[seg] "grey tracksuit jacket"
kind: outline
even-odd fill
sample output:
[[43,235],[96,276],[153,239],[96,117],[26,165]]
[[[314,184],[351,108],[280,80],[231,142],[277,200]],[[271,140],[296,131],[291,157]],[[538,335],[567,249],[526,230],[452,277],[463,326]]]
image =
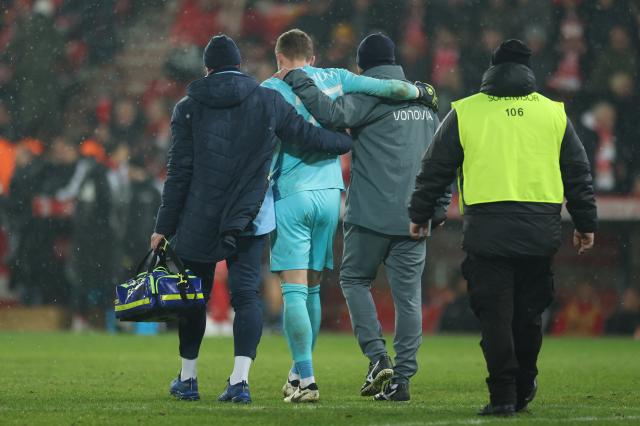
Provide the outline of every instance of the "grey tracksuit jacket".
[[[304,71],[298,69],[290,72],[285,79],[315,119],[325,128],[341,129],[350,128],[356,141],[352,150],[351,180],[347,198],[345,222],[361,226],[388,235],[408,235],[409,219],[407,207],[414,188],[415,178],[420,169],[420,161],[431,143],[439,122],[436,112],[417,102],[393,101],[362,94],[349,94],[333,100],[322,93]],[[401,65],[382,65],[366,70],[363,75],[375,78],[406,80]],[[443,202],[443,207],[449,206],[447,202]]]
[[[303,70],[294,70],[284,78],[309,111],[323,127],[337,129],[349,128],[355,140],[352,151],[351,181],[346,200],[344,251],[340,281],[350,312],[353,328],[363,353],[374,363],[387,352],[385,346],[370,289],[380,264],[384,262],[396,307],[396,333],[394,339],[394,347],[397,354],[394,381],[407,383],[417,370],[416,354],[421,342],[421,278],[427,249],[424,240],[415,242],[409,238],[409,219],[407,207],[424,154],[431,143],[439,122],[435,112],[421,103],[392,101],[362,94],[349,94],[333,100],[321,92]],[[376,78],[406,80],[402,68],[396,65],[382,65],[367,70],[364,75]],[[450,200],[450,194],[440,202],[441,215],[445,212]]]

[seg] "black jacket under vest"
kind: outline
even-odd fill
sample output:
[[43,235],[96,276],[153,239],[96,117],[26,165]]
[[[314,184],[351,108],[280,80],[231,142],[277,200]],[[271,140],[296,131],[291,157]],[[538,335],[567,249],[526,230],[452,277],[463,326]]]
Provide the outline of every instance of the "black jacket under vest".
[[[463,249],[470,253],[492,257],[552,256],[558,249],[561,242],[561,205],[550,203],[514,202],[486,203],[464,206],[464,236]],[[416,180],[416,187],[411,199],[409,211],[412,222],[422,224],[427,222],[432,216],[438,200],[444,193],[445,189],[455,178],[464,161],[464,153],[460,140],[456,110],[452,110],[443,121],[428,152],[423,160],[422,168]],[[589,162],[583,146],[568,118],[561,146],[560,166],[567,208],[577,229],[582,232],[594,232],[597,227],[597,214]],[[528,67],[513,62],[490,67],[485,73],[480,92],[497,97],[528,95],[536,90],[535,77]]]

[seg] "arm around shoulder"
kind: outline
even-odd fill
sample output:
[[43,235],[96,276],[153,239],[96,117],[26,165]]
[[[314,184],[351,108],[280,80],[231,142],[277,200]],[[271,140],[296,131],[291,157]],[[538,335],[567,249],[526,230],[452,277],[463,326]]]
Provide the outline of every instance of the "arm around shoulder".
[[294,93],[298,96],[305,106],[314,117],[323,127],[330,128],[345,128],[360,127],[364,122],[371,111],[379,102],[379,100],[370,96],[351,94],[353,95],[345,95],[332,99],[324,93],[316,86],[314,81],[301,68],[288,73],[284,81],[291,86]]
[[419,89],[412,84],[405,81],[392,79],[382,79],[374,78],[362,75],[357,75],[347,70],[340,70],[344,93],[360,93],[400,101],[413,100],[418,98],[420,94]]
[[288,103],[284,99],[279,93],[274,92],[274,107],[276,122],[275,134],[284,142],[295,144],[301,148],[308,151],[318,151],[338,155],[346,153],[351,149],[353,141],[348,135],[331,131],[315,126],[307,121]]

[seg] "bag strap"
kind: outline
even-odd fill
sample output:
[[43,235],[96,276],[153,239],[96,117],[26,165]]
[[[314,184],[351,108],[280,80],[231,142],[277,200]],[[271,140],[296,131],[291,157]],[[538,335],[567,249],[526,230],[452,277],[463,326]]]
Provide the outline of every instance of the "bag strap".
[[166,266],[166,258],[164,252],[154,252],[153,250],[149,250],[141,260],[135,270],[135,278],[145,269],[145,264],[149,263],[145,271],[150,275],[156,267],[161,266]]
[[151,273],[156,264],[158,260],[157,256],[158,256],[153,250],[149,250],[139,263],[135,271],[136,278],[140,273],[141,273],[144,268],[145,264],[151,259],[147,272]]
[[[163,238],[156,251],[162,263],[166,264],[166,260],[171,260],[178,270],[177,273],[179,280],[177,286],[180,293],[180,296],[183,302],[188,303],[188,300],[186,292],[189,285],[187,272],[183,263],[169,244],[168,239]],[[194,303],[196,296],[194,287]]]

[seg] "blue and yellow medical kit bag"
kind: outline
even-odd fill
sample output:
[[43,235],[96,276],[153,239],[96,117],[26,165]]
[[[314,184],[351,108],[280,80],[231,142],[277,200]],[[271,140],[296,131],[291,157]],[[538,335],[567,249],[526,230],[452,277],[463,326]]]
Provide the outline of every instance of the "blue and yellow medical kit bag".
[[[175,320],[188,311],[205,308],[205,302],[202,290],[201,279],[186,268],[165,239],[156,250],[149,251],[138,266],[135,277],[122,284],[116,286],[115,317],[122,321],[145,322],[155,322]],[[169,263],[173,263],[175,272],[170,271]],[[148,266],[146,271],[141,272],[147,262]]]

